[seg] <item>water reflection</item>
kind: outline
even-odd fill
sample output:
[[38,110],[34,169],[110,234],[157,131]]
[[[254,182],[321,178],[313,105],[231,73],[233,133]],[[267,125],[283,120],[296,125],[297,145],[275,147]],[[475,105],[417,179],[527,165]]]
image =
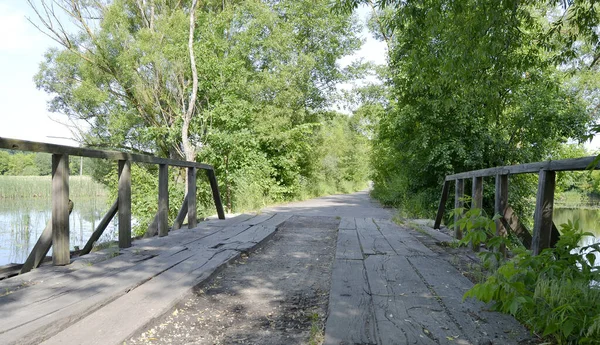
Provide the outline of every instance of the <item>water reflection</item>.
[[[23,263],[32,249],[51,217],[51,200],[46,198],[33,198],[29,199],[0,199],[0,266],[9,263]],[[105,198],[74,199],[74,207],[70,217],[70,246],[72,250],[76,246],[83,247],[98,223],[109,207]],[[100,240],[101,241],[115,240],[117,236],[116,218],[107,228]]]
[[[586,236],[582,238],[579,244],[582,247],[588,246],[596,243],[600,243],[600,210],[596,209],[554,209],[553,218],[554,223],[556,224],[559,230],[561,229],[560,225],[568,222],[569,220],[573,222],[579,220],[579,226],[583,231],[592,233],[596,237]],[[600,262],[600,253],[596,253],[596,262]]]

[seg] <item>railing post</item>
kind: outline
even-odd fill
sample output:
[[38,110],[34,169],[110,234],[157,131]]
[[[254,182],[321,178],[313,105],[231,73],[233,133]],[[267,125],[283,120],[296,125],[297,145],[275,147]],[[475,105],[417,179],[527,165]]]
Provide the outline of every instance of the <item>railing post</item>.
[[131,246],[131,163],[127,160],[118,160],[118,211],[119,233],[119,248],[127,248]]
[[188,211],[187,209],[188,219],[188,228],[191,229],[197,226],[196,186],[196,167],[187,167],[187,188],[188,192],[187,197],[187,203]]
[[168,236],[168,220],[169,204],[168,181],[168,164],[159,164],[159,170],[158,211],[158,237]]
[[70,238],[69,217],[69,179],[68,154],[52,154],[52,242],[53,252],[52,256],[54,265],[66,265],[70,263],[69,236]]
[[[464,179],[457,179],[455,182],[455,209],[464,208],[464,203],[463,199],[464,195]],[[461,215],[455,213],[454,217],[455,227],[454,225],[455,235],[455,239],[462,239],[462,231],[458,225],[456,224],[461,217]]]
[[214,201],[217,211],[219,220],[220,219],[225,219],[225,216],[219,192],[218,185],[214,171],[214,170],[210,169],[206,169],[206,171],[211,187]]
[[[508,204],[508,175],[506,174],[496,175],[495,182],[495,205],[494,212],[504,218],[505,211]],[[501,219],[496,219],[496,236],[507,236],[507,230],[505,229]],[[506,251],[503,245],[500,250],[503,254]]]
[[450,181],[446,180],[445,179],[443,186],[437,213],[434,225],[434,229],[439,229],[441,225],[441,223],[445,209],[445,205],[447,201],[447,198],[449,193]]
[[539,254],[542,250],[551,246],[551,237],[553,223],[552,219],[553,213],[554,194],[555,188],[555,178],[556,174],[554,171],[544,170],[539,171],[538,191],[537,189],[536,206],[534,216],[534,223],[532,245],[532,251],[534,255]]
[[[473,177],[472,182],[472,203],[471,208],[475,208],[480,209],[482,208],[483,196],[483,177],[479,176],[480,177]],[[479,246],[471,242],[471,246],[474,251],[479,251]]]

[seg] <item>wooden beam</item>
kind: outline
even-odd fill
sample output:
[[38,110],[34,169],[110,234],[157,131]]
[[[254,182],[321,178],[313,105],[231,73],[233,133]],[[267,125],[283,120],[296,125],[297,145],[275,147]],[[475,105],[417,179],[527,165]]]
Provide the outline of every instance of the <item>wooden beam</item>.
[[[482,209],[483,197],[483,177],[473,177],[472,184],[472,203],[471,208]],[[473,251],[479,251],[479,246],[471,242],[471,247]]]
[[53,154],[52,159],[52,227],[53,265],[66,265],[70,263],[70,254],[69,241],[70,235],[69,212],[69,178],[68,155],[64,154]]
[[174,222],[171,230],[176,230],[180,229],[186,216],[188,212],[188,195],[186,194],[183,201],[182,205]]
[[538,190],[536,200],[536,206],[534,216],[534,222],[532,246],[532,251],[534,255],[539,254],[542,250],[551,246],[553,220],[552,222],[556,172],[552,171],[542,170],[539,173]]
[[4,149],[59,154],[65,154],[77,156],[115,160],[126,160],[132,162],[136,162],[156,164],[167,164],[172,166],[189,167],[195,167],[201,169],[213,169],[213,167],[207,164],[156,157],[148,155],[128,153],[124,152],[83,148],[44,143],[21,140],[4,138],[0,136],[0,148]]
[[[451,180],[469,178],[479,176],[483,177],[510,174],[537,173],[541,170],[556,171],[576,171],[587,170],[595,162],[596,156],[590,156],[586,157],[540,162],[529,163],[509,166],[504,166],[478,170],[458,173],[456,174],[446,176],[446,180]],[[600,169],[600,163],[592,167],[595,169]]]
[[[463,199],[464,195],[464,179],[459,179],[455,181],[455,203],[454,205],[455,209],[464,208],[464,203]],[[454,225],[455,235],[455,239],[462,239],[462,231],[456,223],[460,220],[461,216],[460,214],[455,213],[454,217],[455,227]]]
[[210,169],[209,170],[205,170],[209,180],[211,187],[214,201],[218,216],[219,219],[225,219],[225,214],[223,208],[216,178],[214,171],[214,170]]
[[80,255],[85,255],[91,252],[92,249],[95,242],[97,242],[109,224],[116,214],[118,209],[118,198],[112,205],[108,211],[104,216],[90,237],[83,249],[81,250]]
[[160,164],[159,168],[158,207],[158,236],[160,237],[167,236],[169,231],[168,224],[169,201],[168,184],[168,165],[164,164]]
[[118,177],[118,211],[119,233],[119,248],[127,248],[131,246],[131,162],[127,160],[119,160],[118,165],[119,172]]
[[443,181],[444,182],[441,195],[437,213],[434,225],[434,229],[440,229],[441,224],[445,210],[445,204],[446,204],[449,192],[450,180]]
[[[505,213],[506,208],[508,205],[508,175],[496,175],[495,182],[495,199],[494,212],[502,217]],[[506,236],[507,232],[504,226],[501,218],[495,220],[496,226],[496,236]],[[505,254],[506,250],[503,245],[500,249],[501,252]]]
[[[196,198],[197,190],[197,173],[195,168],[191,167],[187,169],[187,185],[188,193],[186,197],[187,204],[188,224],[188,228],[192,229],[197,226],[197,202]],[[216,184],[216,178],[215,181]],[[212,188],[212,182],[211,185]]]
[[[19,274],[27,273],[33,269],[39,267],[46,257],[48,252],[52,245],[52,219],[50,219],[37,242],[21,268]],[[74,204],[70,199],[69,202],[69,214],[72,212]]]

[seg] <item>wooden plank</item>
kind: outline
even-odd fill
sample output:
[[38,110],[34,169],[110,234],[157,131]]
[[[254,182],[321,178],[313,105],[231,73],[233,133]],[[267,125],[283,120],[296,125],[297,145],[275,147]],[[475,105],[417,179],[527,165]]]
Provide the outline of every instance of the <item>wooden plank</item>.
[[224,220],[216,219],[210,219],[200,223],[200,226],[221,227],[226,227],[236,225],[241,223],[257,216],[254,214],[241,214],[234,217],[228,218]]
[[86,148],[36,142],[15,139],[11,139],[0,137],[0,148],[14,150],[37,152],[43,152],[55,154],[64,154],[77,156],[115,160],[126,160],[131,162],[135,162],[157,164],[167,164],[172,166],[189,167],[194,167],[206,170],[211,170],[214,168],[207,164],[156,157],[148,155],[130,153],[106,150],[99,150]]
[[168,235],[169,228],[168,224],[169,204],[168,181],[168,165],[164,164],[159,164],[158,191],[158,236],[163,237]]
[[[464,194],[464,179],[459,179],[455,181],[455,201],[454,205],[455,209],[460,209],[464,208],[464,200],[463,202]],[[454,227],[455,239],[462,239],[462,231],[460,227],[457,223],[462,216],[455,212],[454,219],[454,223],[455,223]]]
[[434,253],[406,230],[392,222],[393,221],[376,219],[375,221],[379,227],[381,232],[396,254],[405,256],[410,255],[434,255]]
[[[25,262],[20,269],[19,274],[23,274],[29,272],[33,269],[38,267],[46,260],[46,256],[52,245],[52,219],[47,224],[40,237],[34,246],[31,252],[28,256]],[[73,209],[74,203],[69,199],[69,216]]]
[[532,236],[529,231],[521,221],[510,205],[506,207],[503,219],[504,226],[509,229],[510,229],[513,234],[515,234],[527,249],[531,249],[532,240]]
[[450,184],[450,180],[445,180],[443,186],[437,213],[434,225],[434,229],[438,229],[440,228],[443,217],[445,210],[445,206],[448,197]]
[[[451,180],[471,178],[478,176],[482,177],[486,177],[498,175],[530,173],[537,173],[541,170],[556,171],[574,171],[587,170],[594,162],[597,156],[590,156],[586,157],[540,162],[529,163],[509,166],[504,166],[465,172],[445,176],[447,181]],[[600,167],[600,162],[593,168],[598,170]]]
[[62,265],[66,265],[70,263],[70,247],[69,200],[69,178],[68,155],[64,154],[52,154],[52,226],[51,228],[53,252],[52,250],[53,264],[57,266]]
[[188,228],[193,228],[197,226],[197,204],[196,200],[197,188],[197,183],[196,168],[187,168],[187,186],[188,192],[186,198],[187,204],[188,224]]
[[131,161],[119,160],[118,165],[118,224],[119,230],[118,239],[120,248],[127,248],[131,246]]
[[252,226],[260,224],[268,220],[274,216],[276,214],[270,213],[262,213],[264,214],[260,214],[241,223],[240,224],[248,225]]
[[80,256],[88,254],[92,250],[94,243],[98,241],[101,236],[106,228],[110,223],[114,217],[117,212],[118,206],[118,198],[112,205],[108,211],[104,216],[93,233],[92,234],[84,247],[80,252]]
[[[47,345],[68,343],[73,344],[104,345],[120,344],[152,320],[156,319],[172,308],[175,304],[189,293],[195,285],[208,279],[221,268],[239,256],[239,252],[231,251],[200,251],[193,256],[159,275],[153,279],[114,301],[51,338],[41,344]],[[132,309],[137,311],[133,314]]]
[[220,219],[225,219],[225,214],[223,208],[221,199],[216,178],[215,173],[213,169],[208,169],[206,170],[205,170],[209,180],[213,196],[214,203],[217,211],[218,217]]
[[[495,203],[494,210],[495,214],[502,215],[505,213],[506,208],[508,205],[508,175],[496,175],[495,182]],[[503,226],[504,221],[500,219],[496,219],[496,236],[507,236],[507,231]],[[506,249],[503,244],[499,250],[506,255]]]
[[372,218],[356,218],[357,231],[362,250],[364,255],[389,254],[395,254],[395,252],[375,224]]
[[279,227],[283,225],[286,221],[290,219],[293,215],[289,213],[276,213],[270,218],[266,220],[259,223],[257,224],[264,226],[268,226]]
[[370,290],[362,260],[339,260],[335,259],[333,266],[328,314],[325,330],[325,336],[324,345],[361,344],[376,344],[376,327]]
[[371,256],[364,260],[370,288],[372,293],[379,338],[379,344],[456,344],[454,338],[462,333],[434,296],[414,270],[405,257],[397,256]]
[[[473,177],[472,182],[472,200],[471,209],[483,209],[483,177]],[[480,250],[480,246],[477,244],[476,246],[472,241],[470,245],[473,251],[477,252]]]
[[489,306],[475,299],[468,299],[463,302],[463,294],[474,285],[449,263],[441,258],[426,256],[407,257],[407,259],[422,278],[435,293],[440,303],[458,325],[462,331],[458,340],[473,344],[484,343],[488,340],[495,344],[519,344],[523,340],[529,338],[529,332],[510,315],[489,311]]
[[338,225],[338,229],[342,230],[356,230],[356,223],[354,218],[352,217],[341,217],[339,227]]
[[214,246],[211,248],[225,249],[229,249],[243,252],[247,252],[251,249],[271,238],[275,233],[277,229],[275,226],[268,226],[258,225],[250,228],[233,237],[229,238]]
[[538,188],[536,200],[536,206],[534,214],[534,223],[532,243],[532,251],[534,255],[539,254],[542,250],[551,246],[553,220],[552,222],[555,185],[555,178],[556,174],[554,171],[540,170],[539,175]]
[[356,230],[339,230],[338,233],[336,249],[335,256],[336,259],[355,260],[363,260],[363,255],[360,246],[358,236]]
[[[182,205],[178,213],[174,222],[171,230],[179,230],[181,227],[186,216],[188,212],[188,196],[187,194],[184,198]],[[188,228],[192,228],[198,225],[197,224],[196,222],[193,227],[189,227],[189,223],[188,222]]]

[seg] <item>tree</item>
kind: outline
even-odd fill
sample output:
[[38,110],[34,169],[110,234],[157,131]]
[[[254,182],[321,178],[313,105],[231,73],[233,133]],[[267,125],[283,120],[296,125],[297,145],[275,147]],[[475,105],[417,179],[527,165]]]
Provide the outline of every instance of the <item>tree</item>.
[[[90,130],[82,135],[87,146],[113,147],[174,158],[195,159],[214,165],[225,196],[225,202],[230,208],[261,206],[262,202],[299,197],[308,186],[307,182],[321,166],[312,159],[321,134],[321,122],[326,122],[336,83],[352,76],[335,64],[341,56],[351,53],[360,46],[357,23],[350,14],[331,13],[327,0],[266,0],[228,1],[116,0],[108,3],[78,0],[42,1],[37,7],[40,17],[37,25],[58,41],[62,47],[48,52],[36,78],[37,85],[53,95],[49,110],[63,113],[75,120],[88,122]],[[69,33],[60,26],[60,16],[53,11],[52,3],[61,5],[78,26],[77,32]]]
[[[375,193],[387,202],[400,203],[428,214],[434,207],[444,175],[457,172],[545,159],[569,138],[582,140],[592,118],[579,94],[565,86],[565,75],[557,66],[554,57],[538,44],[547,32],[546,18],[535,11],[534,2],[477,0],[461,1],[433,0],[385,1],[378,2],[394,9],[386,21],[387,28],[393,33],[390,55],[391,107],[380,120],[374,148]],[[360,1],[339,1],[341,6],[353,6]]]

